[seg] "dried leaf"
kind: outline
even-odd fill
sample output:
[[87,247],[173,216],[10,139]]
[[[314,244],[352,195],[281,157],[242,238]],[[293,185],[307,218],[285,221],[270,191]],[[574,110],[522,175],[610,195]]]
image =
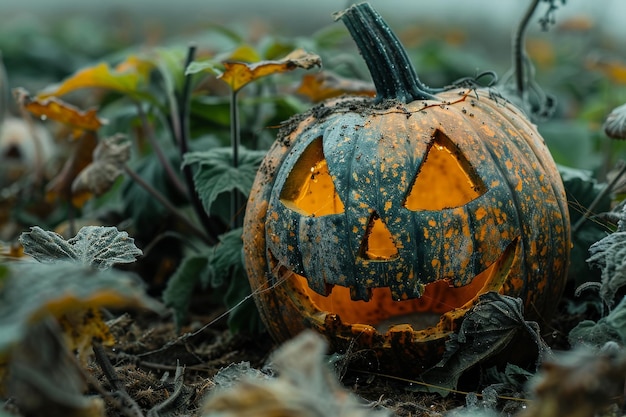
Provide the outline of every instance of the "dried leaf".
[[31,114],[44,120],[51,119],[69,126],[73,128],[74,137],[77,138],[81,136],[84,131],[96,131],[107,122],[99,118],[95,109],[83,111],[72,105],[61,100],[56,97],[38,97],[32,98],[26,90],[21,88],[14,89],[14,96],[19,105],[28,110]]
[[71,188],[73,194],[88,192],[98,196],[108,191],[115,182],[119,176],[123,174],[125,165],[130,158],[130,144],[123,135],[115,135],[101,141],[96,147],[93,153],[93,159],[91,163],[80,172],[73,182]]
[[46,188],[46,201],[53,202],[58,199],[71,199],[74,206],[80,207],[92,197],[92,193],[87,191],[72,193],[72,183],[79,174],[84,169],[91,163],[94,151],[97,145],[97,141],[94,132],[89,132],[75,143],[74,143],[71,155],[66,161],[63,167],[56,177],[52,179]]
[[106,414],[103,400],[98,397],[83,395],[87,388],[80,370],[73,359],[70,352],[60,336],[60,329],[54,320],[47,319],[30,325],[26,331],[23,339],[12,350],[10,356],[8,378],[6,385],[9,396],[13,398],[22,415],[58,417],[104,417]]
[[226,381],[225,385],[219,385],[211,392],[199,414],[204,417],[310,417],[325,416],[348,417],[381,417],[391,415],[385,410],[378,410],[367,407],[348,391],[342,387],[324,362],[326,343],[319,335],[311,331],[305,331],[294,339],[284,344],[272,357],[270,367],[279,375],[272,379],[261,373],[250,372],[248,367],[237,367],[242,370],[238,383],[232,369],[228,369],[229,375],[221,379],[220,374],[216,375],[215,382]]
[[446,345],[446,351],[441,361],[434,367],[422,374],[423,381],[432,386],[443,387],[439,389],[416,385],[415,389],[438,393],[444,397],[452,390],[456,389],[459,379],[463,373],[477,364],[495,355],[507,346],[518,331],[527,331],[536,342],[541,356],[550,351],[548,347],[541,338],[537,323],[524,321],[522,300],[492,292],[480,295],[479,302],[467,312],[458,332],[452,335]]
[[147,61],[132,55],[112,70],[106,63],[100,63],[94,66],[82,69],[78,71],[58,85],[51,86],[38,94],[36,98],[40,100],[53,96],[61,96],[79,89],[86,88],[105,88],[131,95],[135,94],[141,86],[147,83],[150,72],[154,65]]
[[303,76],[301,83],[297,90],[297,93],[304,95],[314,102],[318,102],[345,94],[350,95],[374,97],[376,93],[375,87],[370,83],[359,80],[345,78],[329,71],[323,71],[313,74],[307,74]]
[[251,64],[240,62],[224,62],[225,71],[218,77],[229,84],[232,90],[236,92],[249,83],[253,81],[268,75],[290,71],[298,68],[309,69],[315,66],[321,66],[321,60],[319,56],[308,53],[301,49],[297,49],[289,54],[281,60],[263,61]]
[[619,403],[623,400],[624,390],[624,376],[626,372],[626,358],[621,350],[604,349],[600,351],[580,349],[561,354],[543,364],[542,369],[533,382],[533,388],[537,398],[529,404],[527,408],[516,416],[521,417],[585,417],[599,415],[612,415],[601,412],[609,405]]
[[610,114],[607,117],[604,123],[603,128],[607,136],[616,139],[626,139],[626,104],[622,104],[624,105],[619,106],[612,110]]
[[30,232],[22,233],[19,239],[24,247],[25,253],[42,262],[70,261],[82,265],[92,267],[96,269],[103,270],[111,268],[114,264],[134,262],[136,257],[142,255],[142,251],[134,245],[134,239],[130,238],[127,233],[114,227],[92,226],[87,226],[80,229],[76,236],[66,241],[57,233],[44,230],[37,226],[33,226]]
[[[118,308],[125,307],[145,307],[156,310],[161,307],[157,302],[146,295],[144,285],[140,278],[133,274],[115,269],[100,270],[69,262],[61,262],[45,264],[32,262],[23,262],[10,264],[8,277],[4,278],[0,287],[0,357],[6,353],[7,349],[22,339],[28,328],[34,323],[49,315],[59,318],[67,314],[89,313],[89,309],[104,307]],[[71,333],[67,336],[72,337]]]

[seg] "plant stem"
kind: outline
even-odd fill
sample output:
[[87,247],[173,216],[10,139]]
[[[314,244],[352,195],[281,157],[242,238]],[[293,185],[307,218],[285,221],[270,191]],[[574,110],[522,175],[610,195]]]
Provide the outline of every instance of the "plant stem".
[[526,31],[531,18],[533,15],[540,1],[541,0],[532,0],[531,4],[527,10],[516,30],[513,39],[513,43],[512,47],[513,51],[513,62],[516,90],[519,98],[522,99],[526,93],[526,80],[525,65],[526,55],[524,43]]
[[136,102],[137,111],[149,142],[157,157],[164,168],[168,177],[177,190],[184,195],[188,194],[188,188],[180,180],[169,161],[165,156],[162,149],[158,143],[151,125],[148,120],[146,115],[140,102]]
[[576,233],[588,218],[595,208],[605,196],[609,194],[617,183],[626,173],[626,162],[618,172],[615,176],[599,194],[595,198],[591,203],[584,213],[577,221],[572,227],[571,232],[574,236]]
[[[172,114],[172,120],[176,119],[179,121],[173,125],[179,127],[179,133],[178,142],[182,159],[189,150],[188,142],[189,132],[189,108],[191,85],[191,74],[186,74],[182,92],[180,97],[179,112]],[[194,185],[192,167],[189,165],[183,165],[183,175],[188,189],[191,202],[194,210],[204,228],[209,243],[214,245],[217,241],[217,233],[214,229],[214,225],[209,216],[206,212]],[[184,66],[185,70],[195,58],[196,49],[196,45],[189,45],[188,52]]]
[[200,230],[183,214],[165,197],[157,190],[144,180],[134,171],[126,165],[124,165],[125,172],[139,185],[143,188],[160,203],[176,218],[187,226],[197,236],[207,243],[213,244],[204,232]]
[[[234,168],[239,168],[240,129],[239,125],[238,104],[238,90],[232,90],[230,104],[230,130],[232,150],[232,164]],[[230,217],[231,229],[239,227],[242,222],[238,215],[239,210],[243,204],[242,201],[241,195],[237,189],[234,189],[231,193],[231,206]]]
[[367,3],[361,3],[351,7],[337,15],[337,19],[341,19],[347,28],[355,42],[368,67],[377,92],[376,102],[387,99],[395,99],[407,103],[419,100],[436,99],[429,88],[420,81],[414,68],[404,48],[399,40],[379,14]]

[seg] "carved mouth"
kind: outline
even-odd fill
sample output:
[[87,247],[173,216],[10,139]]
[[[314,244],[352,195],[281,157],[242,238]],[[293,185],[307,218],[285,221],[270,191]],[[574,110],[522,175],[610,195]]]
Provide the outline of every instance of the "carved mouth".
[[[278,266],[278,277],[289,277],[286,283],[292,286],[295,292],[307,295],[310,301],[311,315],[323,321],[338,321],[346,326],[357,325],[362,329],[368,326],[379,333],[387,333],[395,331],[422,330],[442,323],[451,327],[449,313],[462,313],[471,307],[480,295],[492,291],[500,292],[508,279],[519,249],[519,238],[515,238],[507,247],[499,258],[467,284],[456,288],[447,280],[440,280],[425,285],[422,295],[418,298],[397,301],[392,298],[390,289],[382,287],[367,289],[371,296],[369,301],[353,301],[350,296],[350,289],[339,285],[329,286],[326,297],[317,293],[309,287],[306,277],[289,271],[284,267]],[[270,250],[269,255],[273,258]]]

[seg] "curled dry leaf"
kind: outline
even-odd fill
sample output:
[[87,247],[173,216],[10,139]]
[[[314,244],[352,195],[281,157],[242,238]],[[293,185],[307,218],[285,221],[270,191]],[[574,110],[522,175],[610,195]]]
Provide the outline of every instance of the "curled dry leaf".
[[119,134],[102,140],[93,151],[93,161],[81,171],[72,183],[71,189],[73,194],[88,192],[98,196],[109,190],[116,180],[124,171],[124,167],[126,163],[130,158],[130,144],[123,135]]
[[616,139],[626,139],[626,103],[612,110],[610,114],[607,117],[604,123],[603,128],[607,136]]
[[598,352],[580,349],[568,352],[544,363],[542,371],[535,377],[533,388],[537,398],[517,417],[584,417],[597,415],[609,405],[623,401],[626,366],[626,358],[622,352],[605,349]]
[[327,347],[322,338],[312,331],[305,331],[294,339],[284,344],[274,355],[269,366],[278,373],[277,377],[268,379],[263,373],[258,376],[246,371],[237,383],[230,383],[231,377],[227,378],[228,383],[213,390],[204,405],[201,414],[205,417],[312,417],[325,416],[348,417],[382,417],[390,415],[384,410],[376,410],[368,407],[341,386],[324,362],[323,357]]
[[262,61],[251,64],[240,62],[224,62],[225,71],[218,77],[229,84],[232,90],[236,92],[249,83],[255,80],[268,75],[290,71],[298,68],[307,69],[317,66],[321,66],[321,58],[317,55],[309,53],[301,49],[297,49],[292,52],[280,60],[272,60]]
[[44,119],[51,119],[69,126],[73,128],[74,139],[80,137],[84,131],[96,131],[107,122],[98,117],[96,109],[92,109],[83,111],[72,105],[63,101],[56,97],[34,98],[23,88],[18,88],[14,90],[14,96],[18,104],[35,116]]
[[77,176],[91,163],[92,159],[93,153],[97,145],[97,139],[94,132],[86,132],[88,133],[72,144],[71,154],[58,174],[50,182],[46,188],[46,201],[52,202],[60,198],[65,199],[70,198],[74,206],[80,207],[92,197],[92,193],[85,190],[84,191],[72,193],[72,184]]
[[296,92],[305,96],[314,102],[317,102],[343,95],[351,95],[375,97],[376,93],[373,84],[359,80],[344,78],[330,71],[321,71],[315,74],[306,74],[302,79],[301,83]]
[[61,96],[79,89],[86,88],[102,88],[114,90],[131,95],[133,95],[143,84],[147,83],[150,71],[153,67],[153,64],[145,60],[132,55],[112,69],[105,63],[100,63],[94,66],[85,68],[78,71],[59,84],[51,86],[38,94],[36,98],[42,100],[52,96]]

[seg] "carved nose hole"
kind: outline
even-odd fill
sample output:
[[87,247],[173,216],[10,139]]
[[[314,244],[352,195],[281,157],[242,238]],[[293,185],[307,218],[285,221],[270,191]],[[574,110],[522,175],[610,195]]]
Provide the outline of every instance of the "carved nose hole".
[[391,233],[385,224],[380,218],[377,212],[373,212],[369,220],[365,235],[362,241],[359,253],[359,256],[364,259],[382,261],[391,260],[398,257],[398,251]]

